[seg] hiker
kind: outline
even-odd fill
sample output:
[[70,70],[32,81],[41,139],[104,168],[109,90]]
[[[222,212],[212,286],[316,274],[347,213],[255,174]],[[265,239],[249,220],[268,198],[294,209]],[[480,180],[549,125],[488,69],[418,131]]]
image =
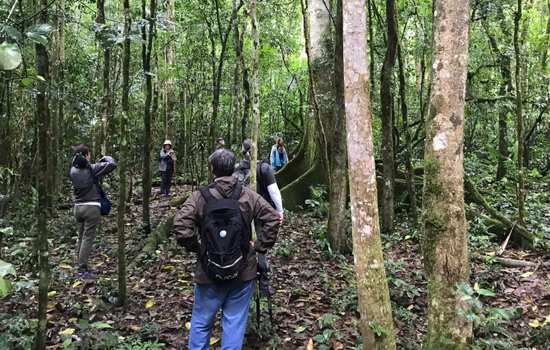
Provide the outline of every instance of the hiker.
[[[215,151],[219,150],[220,149],[224,149],[225,147],[225,142],[223,138],[222,137],[218,137],[216,140],[214,147],[214,151],[208,158],[208,162],[211,163],[212,158],[214,155]],[[210,181],[213,179],[211,178],[208,180]]]
[[[235,155],[228,149],[219,149],[213,153],[210,161],[214,179],[212,184],[193,193],[177,213],[174,220],[174,231],[177,242],[189,251],[198,253],[198,260],[194,277],[194,300],[188,346],[189,350],[208,349],[211,333],[218,310],[222,309],[221,317],[222,333],[222,349],[227,350],[241,349],[247,325],[249,306],[253,295],[257,270],[256,252],[263,253],[273,246],[276,240],[279,226],[279,215],[261,196],[243,186],[232,176],[236,160]],[[261,222],[263,230],[256,241],[252,241],[251,224],[253,219]],[[195,233],[195,229],[200,229],[200,233]]]
[[272,168],[276,171],[280,170],[283,167],[289,162],[288,155],[282,138],[278,138],[275,145],[273,145],[271,150],[270,157],[270,161]]
[[83,277],[91,277],[93,273],[89,268],[88,263],[88,259],[92,249],[97,228],[101,221],[101,216],[109,214],[110,208],[110,203],[102,189],[99,180],[109,174],[115,169],[117,165],[114,159],[109,156],[105,156],[100,159],[98,163],[91,164],[91,153],[89,147],[82,144],[73,147],[74,156],[72,162],[69,175],[74,191],[74,213],[78,226],[78,237],[76,249],[76,255],[79,275]]
[[225,148],[225,142],[223,138],[220,137],[216,139],[215,148],[217,150],[223,148]]
[[175,152],[172,148],[172,144],[170,140],[165,140],[162,148],[160,152],[159,163],[159,169],[161,180],[160,193],[168,197],[170,194],[170,189],[172,181],[172,177],[175,176],[175,168],[176,156]]
[[[262,196],[279,214],[281,224],[282,224],[284,213],[281,194],[276,181],[274,171],[267,160],[262,160],[257,163],[256,170],[256,192]],[[251,158],[252,140],[248,139],[245,139],[242,144],[241,152],[244,158],[239,162],[233,175],[235,177],[244,185],[248,186],[250,182],[250,164]]]

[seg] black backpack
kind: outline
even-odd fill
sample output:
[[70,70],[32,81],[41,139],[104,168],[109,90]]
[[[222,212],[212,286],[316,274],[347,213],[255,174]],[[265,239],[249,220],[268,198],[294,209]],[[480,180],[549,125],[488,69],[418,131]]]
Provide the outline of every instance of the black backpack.
[[97,176],[94,174],[92,169],[90,165],[89,164],[88,168],[93,178],[93,182],[92,187],[95,185],[98,190],[100,197],[99,201],[100,205],[100,213],[103,217],[109,215],[112,208],[112,204],[102,187]]
[[239,162],[237,166],[233,175],[238,181],[242,186],[249,187],[250,183],[251,174],[250,167],[250,161],[246,161],[244,160]]
[[250,244],[250,227],[246,222],[242,214],[238,201],[242,191],[242,186],[237,183],[230,197],[218,199],[211,194],[210,188],[216,188],[215,184],[208,187],[202,187],[200,191],[205,201],[202,219],[200,223],[201,246],[200,259],[204,270],[211,279],[219,282],[233,280],[237,278],[246,265]]

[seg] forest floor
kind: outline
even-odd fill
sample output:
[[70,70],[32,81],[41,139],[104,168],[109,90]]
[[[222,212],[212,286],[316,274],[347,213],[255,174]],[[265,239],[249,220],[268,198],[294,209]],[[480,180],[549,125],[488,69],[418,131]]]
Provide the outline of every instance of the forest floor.
[[[153,255],[136,260],[146,239],[140,227],[141,207],[138,202],[128,209],[127,253],[128,259],[128,304],[126,310],[111,305],[117,291],[117,239],[114,213],[104,223],[102,231],[97,238],[90,266],[98,272],[95,280],[87,281],[76,279],[73,265],[74,243],[74,224],[70,209],[60,210],[51,222],[50,261],[52,268],[50,293],[48,342],[51,349],[181,349],[186,343],[193,299],[192,276],[195,257],[177,246],[173,240],[163,243]],[[274,322],[270,324],[264,300],[260,329],[256,324],[255,309],[252,305],[245,349],[310,349],[309,342],[317,349],[355,349],[360,342],[357,325],[357,303],[354,282],[353,258],[331,254],[322,235],[324,221],[310,212],[288,213],[277,244],[269,257],[272,268],[271,286],[276,290],[273,302]],[[474,311],[470,316],[476,323],[477,345],[479,349],[550,349],[550,268],[543,266],[520,268],[507,268],[491,261],[491,251],[481,251],[473,250],[471,282],[476,288],[468,298],[474,303]],[[419,349],[426,327],[426,284],[423,272],[417,230],[409,229],[403,222],[392,236],[383,236],[387,270],[400,349]],[[30,342],[36,307],[36,286],[20,284],[22,289],[0,302],[0,347],[27,349]],[[29,253],[31,240],[14,237],[4,239],[2,258],[16,264],[19,281],[33,280]],[[508,247],[502,256],[537,262],[548,261],[550,256]],[[155,196],[151,205],[154,224],[176,209],[169,206],[169,200]],[[211,341],[214,349],[220,345],[218,324]],[[189,187],[178,187],[176,192],[181,196],[189,193]]]

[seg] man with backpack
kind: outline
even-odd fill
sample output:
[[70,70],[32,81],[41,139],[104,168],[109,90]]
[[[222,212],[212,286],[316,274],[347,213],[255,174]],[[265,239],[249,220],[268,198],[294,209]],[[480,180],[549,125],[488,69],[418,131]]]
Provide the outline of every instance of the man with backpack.
[[[277,237],[280,216],[262,197],[239,183],[232,175],[234,171],[236,159],[234,154],[226,149],[218,149],[209,157],[215,179],[212,184],[193,193],[178,212],[174,220],[174,230],[177,242],[188,250],[199,254],[194,279],[195,284],[194,299],[188,348],[192,350],[208,349],[211,332],[218,310],[222,308],[222,350],[234,350],[242,348],[248,317],[248,312],[254,289],[257,267],[256,253],[264,253],[274,245]],[[257,240],[252,241],[251,224],[254,219],[262,224],[262,231]],[[195,229],[199,229],[199,233],[195,234]]]
[[[262,196],[279,214],[281,223],[282,224],[284,216],[282,197],[275,178],[275,173],[268,160],[260,160],[256,167],[256,192]],[[237,178],[239,182],[245,186],[249,186],[250,182],[250,171],[251,167],[250,163],[251,159],[252,140],[246,138],[243,142],[241,151],[243,158],[236,167],[233,176]]]
[[100,179],[112,172],[117,165],[114,159],[109,156],[105,156],[100,159],[98,163],[91,164],[91,154],[90,149],[85,145],[81,144],[73,147],[74,155],[69,173],[69,177],[72,183],[74,191],[74,213],[78,226],[79,233],[77,242],[76,255],[79,275],[85,278],[92,277],[92,273],[89,269],[88,264],[88,259],[92,249],[97,227],[100,224],[102,215],[108,215],[110,210],[111,204],[99,183]]

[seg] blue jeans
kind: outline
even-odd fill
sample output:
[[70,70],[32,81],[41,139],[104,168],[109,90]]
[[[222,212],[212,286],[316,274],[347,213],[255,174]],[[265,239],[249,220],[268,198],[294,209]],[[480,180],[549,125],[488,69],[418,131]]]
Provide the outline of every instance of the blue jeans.
[[210,348],[209,342],[216,315],[219,309],[222,308],[222,350],[241,350],[246,330],[249,308],[254,290],[254,280],[246,282],[237,281],[226,284],[196,284],[194,291],[194,301],[189,339],[189,350],[205,350]]

